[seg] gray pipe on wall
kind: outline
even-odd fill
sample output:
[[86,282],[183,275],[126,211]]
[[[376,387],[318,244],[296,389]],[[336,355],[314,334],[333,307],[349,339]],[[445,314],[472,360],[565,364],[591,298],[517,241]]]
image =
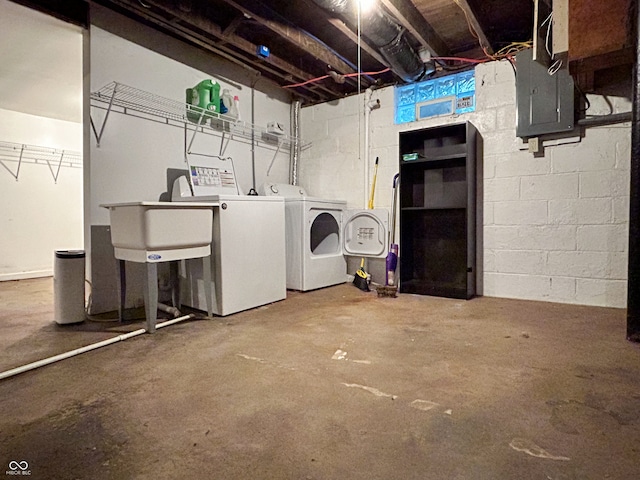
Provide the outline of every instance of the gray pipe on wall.
[[606,115],[602,115],[580,119],[577,122],[578,125],[584,127],[591,127],[602,126],[632,121],[632,112],[625,112],[619,113]]

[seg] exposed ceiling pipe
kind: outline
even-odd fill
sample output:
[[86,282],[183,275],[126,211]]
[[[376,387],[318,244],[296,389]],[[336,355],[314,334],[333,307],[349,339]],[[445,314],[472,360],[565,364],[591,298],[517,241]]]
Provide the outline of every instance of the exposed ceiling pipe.
[[300,135],[300,112],[301,104],[300,100],[294,100],[291,106],[290,117],[291,115],[291,132],[293,144],[291,145],[290,152],[290,158],[289,181],[291,185],[298,185],[298,165],[300,153],[300,145],[299,141]]
[[[360,16],[361,33],[377,46],[380,52],[390,65],[392,71],[406,82],[412,82],[420,80],[433,71],[433,67],[423,63],[418,54],[406,39],[403,29],[378,5],[374,5],[366,11],[361,11]],[[327,10],[340,14],[353,25],[358,24],[357,9],[353,0],[312,0],[318,5]]]

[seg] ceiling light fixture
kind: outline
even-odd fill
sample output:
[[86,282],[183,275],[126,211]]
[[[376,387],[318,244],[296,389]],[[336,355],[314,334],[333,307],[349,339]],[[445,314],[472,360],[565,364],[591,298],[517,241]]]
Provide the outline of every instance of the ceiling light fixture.
[[357,0],[359,7],[361,13],[366,13],[371,10],[376,3],[376,0]]

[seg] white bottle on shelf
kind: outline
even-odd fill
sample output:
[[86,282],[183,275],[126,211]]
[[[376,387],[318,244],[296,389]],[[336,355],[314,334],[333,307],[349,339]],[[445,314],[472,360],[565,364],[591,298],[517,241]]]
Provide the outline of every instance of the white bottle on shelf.
[[229,109],[228,114],[231,117],[235,118],[236,120],[240,120],[239,109],[239,98],[237,95],[233,97],[233,100]]

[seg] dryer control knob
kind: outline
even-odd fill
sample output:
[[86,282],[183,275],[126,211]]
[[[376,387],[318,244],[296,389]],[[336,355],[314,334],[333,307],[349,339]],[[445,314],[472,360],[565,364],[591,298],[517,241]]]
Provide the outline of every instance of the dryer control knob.
[[271,185],[270,188],[272,192],[276,194],[278,193],[278,189],[276,185]]
[[304,196],[304,192],[305,193],[303,189],[300,189],[299,192],[300,195],[303,196]]

